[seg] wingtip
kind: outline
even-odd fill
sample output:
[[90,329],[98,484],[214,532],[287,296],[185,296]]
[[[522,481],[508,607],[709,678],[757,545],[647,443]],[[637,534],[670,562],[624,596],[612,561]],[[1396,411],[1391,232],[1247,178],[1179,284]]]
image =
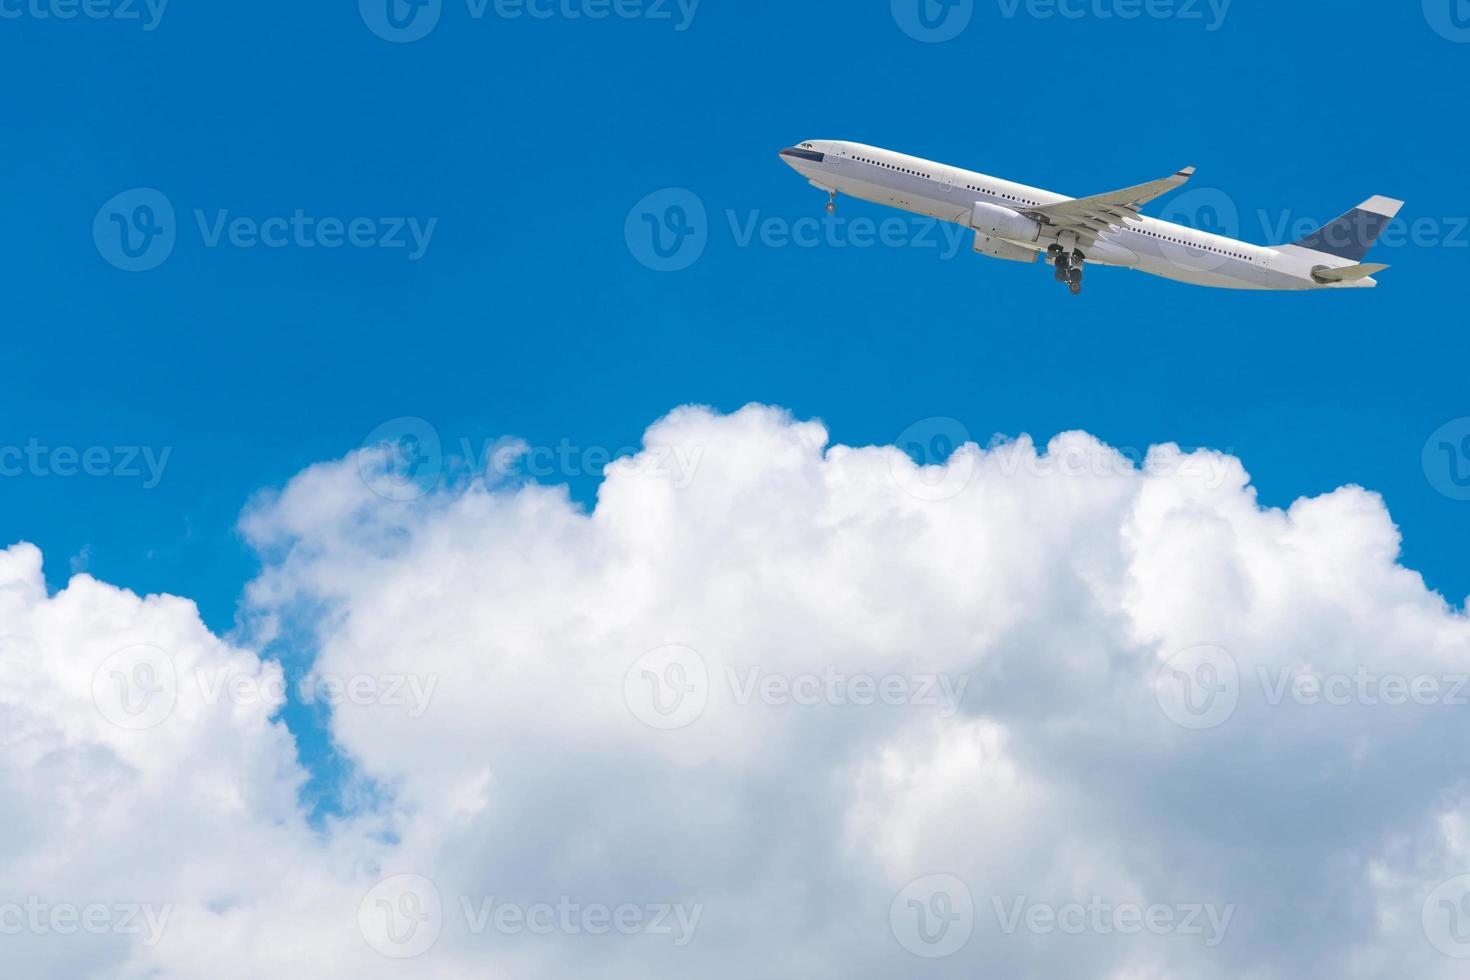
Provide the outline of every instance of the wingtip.
[[1188,166],[1183,168],[1176,173],[1176,176],[1180,176],[1186,178],[1192,177],[1196,171],[1195,166]]

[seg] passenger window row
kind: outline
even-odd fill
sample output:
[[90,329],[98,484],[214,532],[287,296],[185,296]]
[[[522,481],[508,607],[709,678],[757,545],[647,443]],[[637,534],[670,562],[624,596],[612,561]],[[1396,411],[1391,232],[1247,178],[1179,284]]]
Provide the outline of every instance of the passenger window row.
[[[1131,229],[1140,234],[1175,244],[1192,247],[1243,260],[1250,260],[1248,255],[1237,253],[1206,244],[1191,242],[1141,229]],[[1039,202],[1026,199],[1002,192],[967,184],[966,189],[1012,201],[1029,206],[1039,206]],[[930,175],[914,170],[901,167],[872,158],[854,156],[855,160],[913,176],[930,177]]]
[[1166,242],[1213,252],[1223,255],[1249,261],[1249,255],[1234,252],[1203,243],[1194,242],[1142,229],[1134,229],[1137,233]]

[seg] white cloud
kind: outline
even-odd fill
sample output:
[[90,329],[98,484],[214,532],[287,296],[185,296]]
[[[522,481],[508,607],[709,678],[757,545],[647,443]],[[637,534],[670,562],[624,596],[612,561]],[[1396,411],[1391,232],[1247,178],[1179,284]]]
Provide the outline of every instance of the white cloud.
[[[681,408],[649,429],[642,464],[611,466],[590,513],[558,489],[491,479],[393,501],[373,491],[372,470],[390,464],[384,449],[313,467],[252,506],[241,526],[267,562],[248,594],[241,647],[210,636],[184,600],[134,596],[81,576],[55,597],[45,593],[34,548],[0,553],[1,812],[0,901],[169,903],[173,914],[156,945],[131,937],[5,936],[27,975],[172,976],[645,976],[976,975],[1101,977],[1459,976],[1464,964],[1447,956],[1459,894],[1435,888],[1470,871],[1458,677],[1470,673],[1470,622],[1397,563],[1398,533],[1378,496],[1352,487],[1281,510],[1261,509],[1238,460],[1158,446],[1140,468],[1085,434],[959,449],[943,468],[918,468],[896,449],[829,446],[823,426],[754,406],[730,416]],[[340,751],[384,792],[380,804],[313,830],[296,801],[303,776],[275,709],[280,667],[242,647],[309,636]],[[138,732],[97,709],[93,679],[119,653],[124,682],[161,650],[177,673],[172,711]],[[968,942],[941,959],[943,915],[973,909]],[[245,678],[223,696],[200,675]],[[672,447],[690,467],[655,464]],[[383,953],[422,953],[406,967]]]

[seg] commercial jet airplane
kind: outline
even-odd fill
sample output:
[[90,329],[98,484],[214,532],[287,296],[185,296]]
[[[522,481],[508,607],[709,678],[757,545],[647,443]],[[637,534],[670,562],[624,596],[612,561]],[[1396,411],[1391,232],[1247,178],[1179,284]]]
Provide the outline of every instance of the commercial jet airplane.
[[975,231],[974,252],[1029,264],[1044,252],[1055,266],[1055,276],[1075,295],[1081,292],[1084,263],[1130,268],[1178,281],[1217,288],[1284,290],[1375,287],[1374,275],[1389,266],[1362,262],[1403,202],[1376,195],[1324,227],[1292,244],[1273,247],[1250,244],[1140,215],[1141,206],[1186,183],[1195,171],[1189,166],[1172,176],[1120,190],[1077,199],[879,148],[846,141],[809,141],[781,151],[781,159],[829,196],[828,212],[835,212],[838,193],[965,226]]

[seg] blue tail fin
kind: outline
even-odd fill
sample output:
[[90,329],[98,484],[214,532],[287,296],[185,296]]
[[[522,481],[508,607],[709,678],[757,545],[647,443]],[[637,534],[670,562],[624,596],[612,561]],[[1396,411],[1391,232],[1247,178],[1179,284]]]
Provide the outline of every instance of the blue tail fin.
[[1332,222],[1293,244],[1298,247],[1357,262],[1365,258],[1385,227],[1397,214],[1404,202],[1381,196],[1375,196]]

